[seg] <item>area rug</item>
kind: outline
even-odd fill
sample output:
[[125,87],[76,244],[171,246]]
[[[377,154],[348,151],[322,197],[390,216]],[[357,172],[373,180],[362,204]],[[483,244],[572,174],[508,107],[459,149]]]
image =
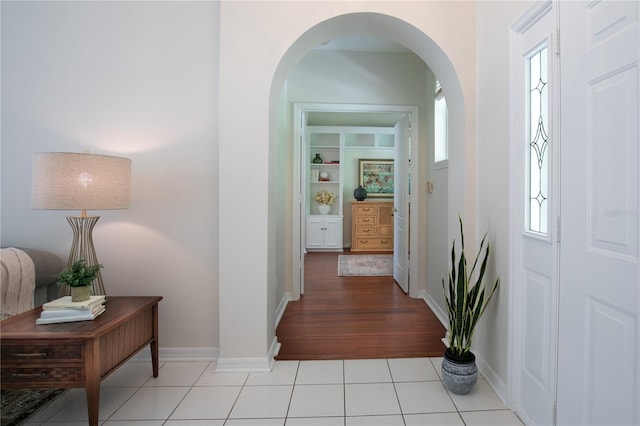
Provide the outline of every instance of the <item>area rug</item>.
[[376,254],[374,255],[339,255],[338,262],[338,276],[393,276],[393,255],[389,254]]
[[1,390],[1,404],[0,408],[1,418],[1,426],[14,426],[19,424],[26,419],[38,409],[57,396],[65,390],[63,389],[25,389],[21,390]]

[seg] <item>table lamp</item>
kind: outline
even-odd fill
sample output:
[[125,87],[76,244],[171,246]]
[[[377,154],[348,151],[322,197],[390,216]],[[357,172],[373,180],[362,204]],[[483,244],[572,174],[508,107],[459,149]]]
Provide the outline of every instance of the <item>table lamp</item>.
[[[33,159],[32,184],[32,208],[50,210],[81,210],[80,216],[67,216],[67,220],[73,231],[73,240],[67,265],[70,266],[78,260],[83,260],[90,266],[98,264],[92,237],[92,231],[100,216],[87,216],[87,210],[125,209],[129,207],[131,171],[131,159],[120,157],[82,153],[48,152],[34,154]],[[92,295],[107,295],[99,270],[91,289]],[[61,296],[70,294],[70,287],[63,285],[60,292]]]

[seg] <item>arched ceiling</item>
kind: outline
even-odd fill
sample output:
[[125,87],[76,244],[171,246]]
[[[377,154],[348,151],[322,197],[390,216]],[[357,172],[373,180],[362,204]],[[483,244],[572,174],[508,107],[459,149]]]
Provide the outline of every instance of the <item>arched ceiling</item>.
[[348,34],[334,37],[321,43],[314,48],[316,50],[352,51],[362,52],[407,53],[411,51],[404,46],[387,38],[370,34]]

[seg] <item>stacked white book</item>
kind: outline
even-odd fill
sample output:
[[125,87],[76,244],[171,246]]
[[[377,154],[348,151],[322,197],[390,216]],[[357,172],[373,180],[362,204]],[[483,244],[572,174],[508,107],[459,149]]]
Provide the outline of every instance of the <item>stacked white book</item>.
[[69,322],[93,320],[105,311],[106,296],[102,295],[90,296],[90,299],[82,302],[71,302],[71,296],[64,296],[44,304],[40,317],[36,320],[36,324],[45,324]]

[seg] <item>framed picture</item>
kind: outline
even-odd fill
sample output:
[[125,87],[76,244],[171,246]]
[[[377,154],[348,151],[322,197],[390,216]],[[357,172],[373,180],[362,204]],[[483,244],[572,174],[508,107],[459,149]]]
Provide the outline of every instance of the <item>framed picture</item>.
[[386,159],[359,159],[359,184],[367,190],[367,198],[392,198],[394,195],[394,161]]

